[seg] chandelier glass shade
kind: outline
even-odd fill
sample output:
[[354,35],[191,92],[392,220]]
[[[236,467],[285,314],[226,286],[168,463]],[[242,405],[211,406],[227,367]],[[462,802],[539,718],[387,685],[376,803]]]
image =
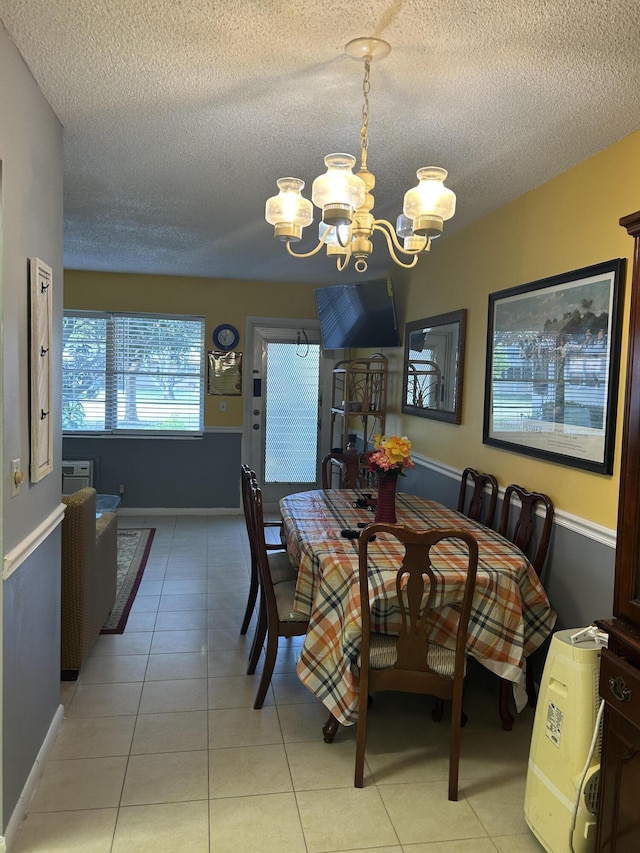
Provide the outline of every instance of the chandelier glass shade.
[[[285,243],[288,253],[294,257],[305,258],[315,255],[325,247],[328,256],[335,257],[338,270],[345,270],[353,256],[356,271],[365,273],[373,248],[372,237],[375,231],[384,234],[390,257],[399,267],[412,268],[417,263],[418,255],[430,250],[431,241],[443,232],[443,223],[455,214],[456,195],[443,184],[448,175],[444,168],[430,166],[417,170],[418,184],[404,194],[403,214],[398,217],[395,229],[389,221],[373,216],[375,175],[367,169],[370,62],[388,55],[390,47],[386,41],[374,38],[357,38],[348,43],[345,49],[348,55],[364,62],[363,96],[364,100],[361,134],[361,159],[359,171],[354,174],[356,158],[349,154],[335,153],[323,158],[328,170],[313,181],[311,202],[302,196],[305,181],[290,177],[277,180],[278,194],[266,200],[265,220],[274,227],[274,236]],[[306,253],[293,252],[291,244],[301,240],[303,229],[313,222],[313,204],[322,212],[317,246]]]
[[323,158],[328,171],[314,179],[312,187],[312,201],[315,206],[322,210],[322,221],[329,225],[348,225],[352,220],[353,212],[358,209],[364,204],[366,192],[364,181],[358,176],[353,174],[352,169],[356,162],[355,157],[347,154],[332,154]]

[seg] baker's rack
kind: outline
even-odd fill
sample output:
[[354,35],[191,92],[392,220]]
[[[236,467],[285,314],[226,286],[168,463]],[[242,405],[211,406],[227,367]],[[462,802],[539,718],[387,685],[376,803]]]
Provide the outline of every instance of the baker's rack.
[[[331,436],[332,448],[341,447],[346,454],[350,435],[353,435],[350,428],[351,422],[357,420],[363,436],[363,450],[367,450],[368,443],[374,434],[384,434],[385,427],[388,360],[385,356],[378,354],[371,357],[339,361],[333,367],[331,417]],[[334,434],[338,417],[342,426],[341,435],[335,441]]]

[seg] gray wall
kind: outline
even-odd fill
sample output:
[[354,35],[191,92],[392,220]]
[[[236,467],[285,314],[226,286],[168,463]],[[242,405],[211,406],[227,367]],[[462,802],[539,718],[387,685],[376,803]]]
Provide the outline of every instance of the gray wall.
[[[9,470],[9,460],[19,458],[26,478],[18,496],[11,496],[6,478],[3,496],[3,545],[5,553],[22,541],[60,503],[59,482],[51,474],[33,486],[29,481],[30,424],[29,419],[29,309],[28,260],[36,256],[53,268],[53,335],[51,354],[53,395],[51,417],[54,425],[61,421],[63,265],[62,129],[0,23],[0,158],[2,162],[2,339],[3,405],[2,409],[3,473]],[[60,461],[61,434],[54,426],[54,461]]]
[[[588,626],[597,618],[606,618],[612,616],[615,549],[587,535],[574,531],[556,518],[542,580],[551,604],[558,615],[556,629]],[[435,500],[445,505],[455,508],[458,500],[459,480],[426,466],[416,465],[400,483],[401,490]],[[496,519],[500,518],[501,504],[499,500]]]
[[60,607],[51,605],[59,602],[60,527],[4,583],[4,608],[5,632],[11,631],[11,642],[5,640],[4,667],[4,720],[3,765],[5,769],[4,782],[4,807],[8,820],[20,795],[59,703],[60,675]]
[[[558,617],[554,631],[566,628],[585,627],[598,618],[606,618],[612,616],[615,548],[600,542],[588,535],[574,531],[555,519],[547,558],[541,579],[550,602]],[[460,479],[449,472],[443,473],[428,466],[418,464],[399,483],[400,490],[434,500],[453,508],[457,508]],[[531,657],[529,663],[533,666],[534,678],[540,681],[549,644],[550,636]],[[501,504],[499,499],[494,527],[500,517]]]
[[[28,258],[39,257],[53,268],[53,393],[52,418],[59,423],[61,408],[61,338],[63,286],[62,155],[62,129],[16,50],[0,24],[0,159],[2,163],[2,245],[0,279],[2,307],[2,551],[18,553],[34,531],[57,513],[60,503],[59,475],[52,473],[36,484],[29,483]],[[2,753],[0,764],[2,787],[2,813],[0,823],[3,834],[59,705],[60,538],[58,528],[26,559],[16,561],[17,569],[2,584]],[[12,497],[9,486],[10,459],[21,458],[25,479],[19,495]],[[54,463],[60,461],[61,437],[54,429]]]
[[172,508],[177,509],[240,508],[240,474],[242,434],[238,432],[205,432],[202,438],[175,439],[147,438],[73,437],[63,439],[63,460],[90,460],[94,462],[94,485],[99,493],[116,494],[121,483],[125,486],[121,508]]
[[[120,482],[126,487],[122,508],[236,508],[240,506],[239,480],[242,446],[240,433],[207,432],[202,439],[175,440],[145,439],[67,438],[63,443],[64,459],[89,459],[94,461],[95,485],[99,492],[116,493]],[[586,626],[598,618],[606,618],[612,615],[615,549],[584,533],[576,532],[558,519],[554,525],[547,561],[542,579],[551,603],[558,615],[557,629]],[[456,471],[444,473],[427,465],[418,464],[404,477],[400,478],[399,488],[455,508],[458,502],[459,476]],[[496,520],[500,517],[501,505],[499,501]]]
[[[149,439],[68,438],[63,440],[63,458],[68,459],[88,459],[94,461],[95,485],[99,492],[116,493],[120,483],[125,483],[122,508],[173,508],[177,509],[236,508],[240,507],[239,470],[242,459],[241,432],[208,432],[200,439],[177,440]],[[558,519],[554,525],[548,556],[542,579],[551,603],[558,615],[557,629],[586,626],[598,618],[606,618],[612,615],[615,549],[584,533],[577,532]],[[455,508],[458,502],[459,476],[456,471],[444,473],[427,465],[418,465],[400,480],[399,488]],[[501,505],[499,501],[496,520],[500,517]]]

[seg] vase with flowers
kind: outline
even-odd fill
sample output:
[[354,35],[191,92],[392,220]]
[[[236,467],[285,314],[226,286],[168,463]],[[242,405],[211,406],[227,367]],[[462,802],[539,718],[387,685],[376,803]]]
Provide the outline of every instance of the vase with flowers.
[[411,441],[405,436],[392,436],[375,435],[374,440],[374,452],[370,454],[368,462],[369,469],[377,474],[378,486],[378,493],[375,517],[376,522],[396,523],[396,513],[395,500],[398,476],[403,475],[406,469],[415,467],[411,457]]

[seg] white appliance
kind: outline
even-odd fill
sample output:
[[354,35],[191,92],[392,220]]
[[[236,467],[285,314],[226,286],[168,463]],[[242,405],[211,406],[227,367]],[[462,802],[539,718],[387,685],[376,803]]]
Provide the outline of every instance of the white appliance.
[[589,853],[594,850],[601,749],[599,682],[600,652],[608,637],[595,628],[562,630],[553,635],[546,661],[536,709],[529,759],[524,808],[526,822],[548,853]]
[[62,461],[62,495],[68,495],[82,488],[93,485],[93,461]]

